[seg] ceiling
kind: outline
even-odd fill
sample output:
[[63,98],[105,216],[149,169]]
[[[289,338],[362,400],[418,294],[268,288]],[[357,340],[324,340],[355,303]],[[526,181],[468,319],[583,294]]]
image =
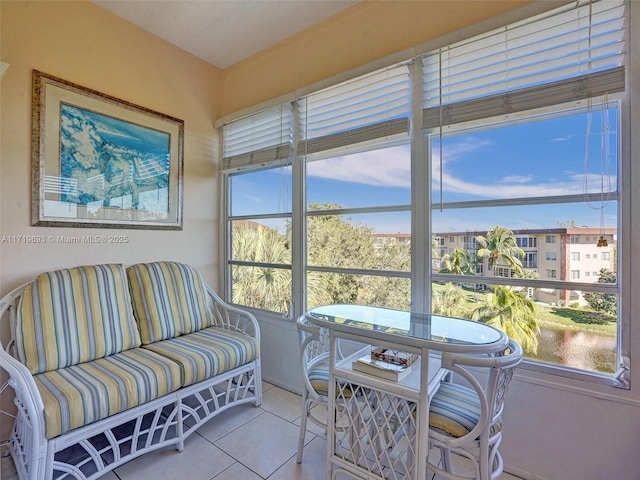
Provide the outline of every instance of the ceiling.
[[156,35],[222,70],[299,32],[355,4],[360,0],[136,0],[92,0],[98,5]]

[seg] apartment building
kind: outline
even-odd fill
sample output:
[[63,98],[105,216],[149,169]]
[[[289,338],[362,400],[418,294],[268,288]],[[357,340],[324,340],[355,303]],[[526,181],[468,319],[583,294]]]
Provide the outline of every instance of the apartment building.
[[[608,228],[603,230],[590,227],[563,227],[548,229],[529,229],[513,231],[517,244],[525,253],[522,263],[525,270],[543,280],[547,279],[581,283],[597,283],[601,269],[615,271],[614,263],[617,235],[616,229]],[[434,272],[440,268],[440,260],[445,254],[450,254],[457,248],[466,250],[474,259],[479,247],[476,238],[481,235],[486,236],[488,231],[438,233],[434,236],[438,256],[431,261]],[[568,305],[575,302],[581,305],[586,303],[579,290],[561,290],[546,288],[530,289],[529,297],[542,302],[560,305]],[[499,262],[493,270],[488,267],[488,259],[484,258],[475,264],[476,275],[511,277],[515,274],[508,265]]]

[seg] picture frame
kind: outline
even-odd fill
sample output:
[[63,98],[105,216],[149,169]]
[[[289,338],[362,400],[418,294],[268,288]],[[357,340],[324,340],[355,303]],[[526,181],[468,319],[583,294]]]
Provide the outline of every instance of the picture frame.
[[43,226],[153,229],[182,230],[183,189],[184,125],[182,120],[154,111],[38,71],[33,70],[32,134],[32,226]]

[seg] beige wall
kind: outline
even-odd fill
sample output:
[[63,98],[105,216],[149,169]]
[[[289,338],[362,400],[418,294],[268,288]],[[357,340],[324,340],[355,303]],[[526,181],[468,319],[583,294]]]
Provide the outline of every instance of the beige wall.
[[[42,2],[0,1],[1,36],[0,41],[0,60],[10,64],[0,82],[0,236],[35,235],[74,236],[116,233],[129,236],[129,243],[109,245],[57,244],[53,243],[42,245],[0,243],[0,296],[43,271],[76,265],[109,262],[131,263],[163,259],[173,259],[187,262],[200,270],[209,283],[216,284],[218,267],[218,193],[217,173],[219,136],[212,124],[219,113],[219,97],[222,75],[219,70],[126,22],[87,1]],[[38,70],[185,121],[184,173],[184,231],[118,230],[37,227],[31,227],[31,81],[33,68]],[[11,426],[3,414],[0,419],[0,439],[5,439]],[[11,399],[6,394],[0,400],[2,410],[12,411]],[[8,325],[0,325],[0,335],[5,343],[9,334]]]
[[[283,42],[225,70],[222,94],[222,113],[226,115],[297,90],[397,53],[419,48],[423,43],[531,3],[531,0],[455,0],[389,1],[365,0],[341,13]],[[545,8],[551,8],[560,2],[547,0]]]
[[[219,136],[213,125],[219,113],[219,97],[222,75],[221,71],[87,1],[1,1],[1,61],[11,64],[1,81],[1,151],[0,234],[4,236],[17,235],[59,235],[74,236],[116,233],[129,236],[129,243],[110,245],[57,244],[35,245],[1,243],[0,290],[1,294],[47,269],[100,262],[120,262],[129,263],[162,259],[173,259],[187,262],[202,271],[208,282],[217,283],[218,259],[217,253],[219,217],[217,171]],[[184,173],[184,229],[180,231],[31,227],[31,76],[34,69],[162,113],[185,120]]]

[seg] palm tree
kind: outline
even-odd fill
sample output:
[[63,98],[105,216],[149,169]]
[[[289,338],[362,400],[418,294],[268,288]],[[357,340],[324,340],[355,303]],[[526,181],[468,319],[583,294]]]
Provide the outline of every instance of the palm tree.
[[449,282],[443,288],[432,291],[432,312],[439,315],[463,317],[465,316],[460,306],[463,303],[465,294],[461,288]]
[[482,305],[473,312],[472,318],[500,329],[511,338],[520,343],[526,352],[537,353],[539,328],[536,317],[535,303],[526,297],[524,290],[519,290],[506,286],[495,286],[492,292],[486,295]]
[[[232,276],[232,302],[257,308],[287,313],[291,296],[291,277],[290,270],[286,268],[277,268],[266,265],[258,266],[234,266]],[[240,225],[233,228],[232,246],[233,258],[237,260],[270,264],[280,264],[287,265],[291,263],[291,254],[286,245],[285,238],[277,230],[260,225]]]
[[513,232],[506,228],[497,225],[488,232],[486,237],[481,235],[477,236],[476,240],[481,248],[476,252],[479,258],[489,258],[489,267],[495,272],[496,265],[501,261],[508,265],[518,277],[522,275],[523,269],[521,258],[525,257],[525,252],[518,246]]
[[447,273],[461,275],[473,275],[474,273],[471,259],[467,250],[460,248],[455,248],[452,253],[443,255],[441,262],[441,268],[439,273]]

